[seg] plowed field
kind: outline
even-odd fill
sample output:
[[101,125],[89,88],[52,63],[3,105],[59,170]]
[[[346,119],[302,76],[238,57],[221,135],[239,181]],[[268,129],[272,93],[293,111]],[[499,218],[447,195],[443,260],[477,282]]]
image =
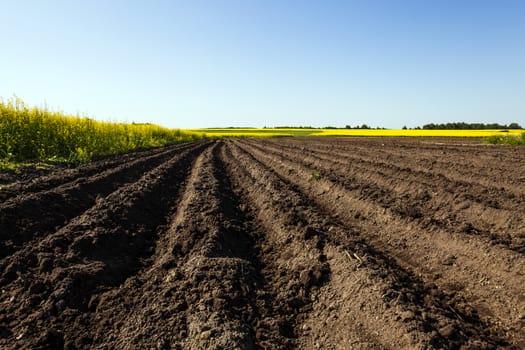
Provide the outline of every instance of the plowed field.
[[196,142],[99,161],[75,170],[62,170],[0,189],[0,349],[394,349],[463,348],[468,349],[525,348],[525,148],[481,145],[472,140],[392,138],[286,138]]

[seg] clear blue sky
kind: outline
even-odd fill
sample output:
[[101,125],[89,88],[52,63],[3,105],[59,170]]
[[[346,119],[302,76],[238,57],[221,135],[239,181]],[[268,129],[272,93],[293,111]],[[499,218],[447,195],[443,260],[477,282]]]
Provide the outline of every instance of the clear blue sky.
[[0,0],[0,96],[5,99],[15,94],[31,105],[44,105],[70,113],[84,113],[103,120],[152,122],[170,127],[257,126],[295,125],[338,126],[362,124],[395,128],[450,121],[517,123],[525,124],[525,0],[363,0],[359,1],[241,0],[133,1],[92,0],[88,1]]

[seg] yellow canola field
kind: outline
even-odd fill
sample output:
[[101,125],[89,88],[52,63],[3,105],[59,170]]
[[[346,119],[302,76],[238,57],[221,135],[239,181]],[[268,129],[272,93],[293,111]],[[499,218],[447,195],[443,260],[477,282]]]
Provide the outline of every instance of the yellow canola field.
[[[396,136],[407,137],[487,137],[496,134],[503,133],[503,130],[407,130],[399,129],[377,130],[368,129],[362,130],[355,129],[343,130],[337,130],[327,129],[329,130],[324,130],[317,136],[388,136],[392,137]],[[519,135],[523,130],[509,130],[508,132],[504,132],[506,134],[514,134]]]
[[486,137],[494,135],[519,135],[525,131],[521,130],[445,130],[383,129],[315,129],[293,128],[208,128],[206,129],[192,129],[188,131],[204,133],[206,136],[213,137],[273,137],[296,136],[357,136],[380,137]]
[[161,146],[181,142],[197,140],[203,138],[204,134],[182,131],[178,129],[170,129],[151,124],[130,124],[105,122],[34,107],[28,107],[20,98],[13,98],[6,101],[0,100],[0,168],[7,167],[13,164],[28,161],[45,161],[84,162],[95,156],[107,155],[130,151],[137,149]]

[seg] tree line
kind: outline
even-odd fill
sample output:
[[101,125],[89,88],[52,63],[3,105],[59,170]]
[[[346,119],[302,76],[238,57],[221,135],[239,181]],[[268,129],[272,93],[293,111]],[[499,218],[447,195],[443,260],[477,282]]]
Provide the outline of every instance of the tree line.
[[450,123],[444,123],[438,124],[432,123],[423,125],[422,129],[428,129],[432,130],[435,129],[456,130],[454,129],[463,130],[471,130],[476,129],[476,130],[499,129],[523,129],[518,123],[503,124],[495,123],[490,123],[486,124],[482,123],[475,123],[455,122]]

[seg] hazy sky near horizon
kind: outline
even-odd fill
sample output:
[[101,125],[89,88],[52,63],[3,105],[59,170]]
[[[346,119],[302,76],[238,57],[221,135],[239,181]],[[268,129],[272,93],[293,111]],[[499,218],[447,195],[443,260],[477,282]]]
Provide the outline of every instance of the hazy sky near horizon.
[[525,0],[316,0],[221,0],[153,1],[97,0],[86,1],[0,0],[0,97],[8,98],[15,94],[31,105],[90,115],[102,120],[151,122],[170,127],[261,126],[299,125],[336,126],[363,124],[393,128],[451,121],[517,123],[525,125]]

